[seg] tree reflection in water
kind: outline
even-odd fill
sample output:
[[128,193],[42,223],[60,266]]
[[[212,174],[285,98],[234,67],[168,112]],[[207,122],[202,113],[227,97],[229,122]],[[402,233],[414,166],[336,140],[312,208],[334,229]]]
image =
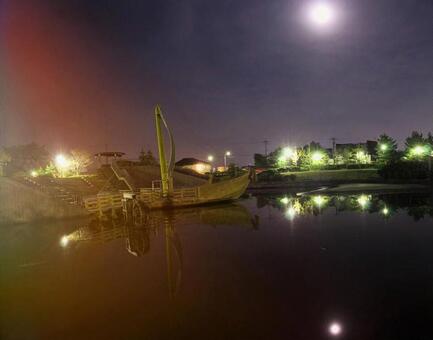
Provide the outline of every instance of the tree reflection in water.
[[431,194],[422,193],[416,194],[413,193],[409,194],[370,194],[334,195],[318,194],[297,196],[296,194],[260,195],[257,196],[257,208],[261,208],[269,206],[284,212],[290,220],[299,215],[319,215],[333,210],[336,214],[344,212],[373,213],[379,213],[385,218],[389,218],[401,210],[411,217],[416,221],[428,216],[433,218],[433,199]]

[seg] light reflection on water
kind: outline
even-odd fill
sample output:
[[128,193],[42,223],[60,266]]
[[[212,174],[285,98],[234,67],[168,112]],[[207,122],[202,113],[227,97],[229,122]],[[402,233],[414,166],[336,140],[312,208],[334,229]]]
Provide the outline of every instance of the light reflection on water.
[[260,195],[237,203],[179,210],[170,212],[156,211],[147,215],[142,226],[126,226],[121,219],[80,223],[74,222],[3,228],[0,232],[0,302],[0,339],[36,338],[138,338],[161,339],[190,338],[261,338],[316,339],[334,337],[349,339],[399,338],[419,334],[421,338],[430,331],[433,313],[432,195],[327,195],[299,196],[289,193],[284,195]]
[[331,210],[337,214],[344,212],[371,213],[378,213],[387,218],[399,212],[404,212],[415,220],[421,219],[425,217],[433,217],[433,205],[431,195],[427,194],[398,194],[374,195],[368,194],[346,195],[325,195],[321,194],[305,195],[300,196],[294,194],[290,195],[278,195],[258,196],[258,206],[269,205],[275,208],[284,210],[288,219],[293,220],[295,216],[308,215],[317,215],[322,214]]

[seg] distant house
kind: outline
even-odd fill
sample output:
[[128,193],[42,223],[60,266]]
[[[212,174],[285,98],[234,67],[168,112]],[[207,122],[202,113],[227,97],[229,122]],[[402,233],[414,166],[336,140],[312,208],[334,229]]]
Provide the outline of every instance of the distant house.
[[186,169],[194,171],[200,174],[210,173],[212,169],[212,167],[210,163],[200,160],[193,158],[184,158],[179,161],[175,163],[175,166],[182,169]]

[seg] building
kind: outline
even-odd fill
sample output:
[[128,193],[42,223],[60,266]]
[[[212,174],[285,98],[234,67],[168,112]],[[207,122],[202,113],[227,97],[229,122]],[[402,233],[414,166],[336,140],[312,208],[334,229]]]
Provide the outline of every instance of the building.
[[212,169],[212,165],[210,163],[193,158],[184,158],[179,161],[175,163],[175,166],[182,169],[185,169],[194,171],[200,174],[203,174],[210,173]]

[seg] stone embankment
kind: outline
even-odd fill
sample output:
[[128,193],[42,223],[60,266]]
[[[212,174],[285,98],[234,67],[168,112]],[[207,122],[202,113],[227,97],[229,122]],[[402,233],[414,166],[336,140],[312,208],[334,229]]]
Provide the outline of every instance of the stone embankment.
[[0,224],[5,224],[26,223],[43,220],[69,218],[83,216],[87,213],[78,202],[72,202],[56,197],[40,188],[25,184],[18,180],[7,178],[0,178]]

